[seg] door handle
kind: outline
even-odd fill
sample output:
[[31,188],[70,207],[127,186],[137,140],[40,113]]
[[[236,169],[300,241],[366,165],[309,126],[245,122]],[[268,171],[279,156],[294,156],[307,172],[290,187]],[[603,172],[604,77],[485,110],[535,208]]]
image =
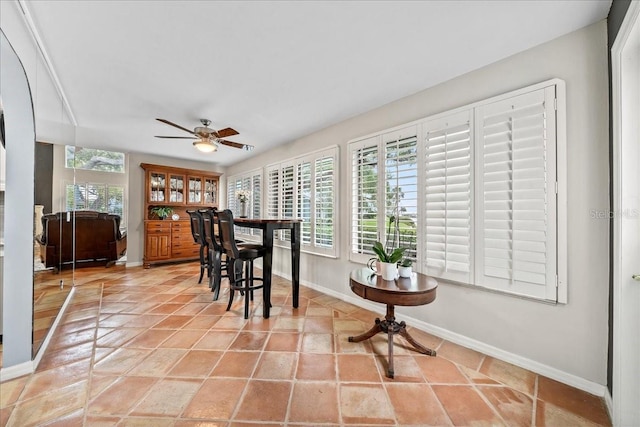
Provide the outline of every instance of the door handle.
[[640,281],[640,274],[634,274],[633,276],[632,274],[632,279],[638,281]]

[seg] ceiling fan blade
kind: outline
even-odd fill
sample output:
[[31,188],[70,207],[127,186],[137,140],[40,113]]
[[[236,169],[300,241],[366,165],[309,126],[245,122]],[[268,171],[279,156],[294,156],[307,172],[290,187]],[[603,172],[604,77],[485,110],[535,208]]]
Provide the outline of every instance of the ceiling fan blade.
[[223,138],[231,136],[238,135],[239,133],[235,130],[232,128],[227,128],[219,130],[216,133],[219,138]]
[[182,130],[189,133],[193,135],[195,135],[195,133],[193,131],[176,124],[164,119],[156,118],[156,120],[164,123]]
[[222,139],[218,139],[217,142],[224,145],[231,147],[242,149],[245,148],[245,144],[243,144],[235,142]]
[[185,137],[167,136],[155,136],[156,138],[171,139],[188,139],[192,140],[195,138],[193,137]]

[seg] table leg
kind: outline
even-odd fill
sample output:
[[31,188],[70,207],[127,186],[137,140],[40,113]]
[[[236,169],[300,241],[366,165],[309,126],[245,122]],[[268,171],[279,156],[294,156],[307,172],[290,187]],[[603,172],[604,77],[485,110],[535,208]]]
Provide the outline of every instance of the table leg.
[[274,227],[268,224],[263,231],[263,245],[266,250],[266,252],[263,258],[263,279],[264,283],[263,294],[263,318],[269,318],[271,305],[270,300],[272,273],[273,240]]
[[298,309],[299,303],[299,281],[300,259],[300,223],[296,222],[291,231],[291,253],[292,275],[292,284],[293,292],[292,290],[293,307]]
[[379,318],[378,317],[375,321],[375,325],[369,330],[361,335],[348,337],[348,341],[351,342],[360,342],[364,340],[368,339],[374,336],[378,333],[383,331],[382,327],[381,326],[381,322]]
[[414,348],[418,352],[432,356],[436,356],[436,351],[426,348],[416,341],[406,330],[406,324],[404,321],[399,323],[395,321],[394,306],[389,304],[386,306],[386,313],[385,320],[382,321],[377,317],[374,326],[370,329],[361,335],[348,337],[348,342],[359,342],[373,337],[378,333],[382,332],[388,334],[388,360],[387,377],[394,378],[393,347],[393,336],[398,333],[405,338]]
[[409,333],[406,329],[406,325],[404,321],[400,323],[401,328],[399,329],[398,333],[405,338],[405,340],[411,344],[414,348],[418,352],[432,356],[436,356],[436,351],[425,347],[416,341]]

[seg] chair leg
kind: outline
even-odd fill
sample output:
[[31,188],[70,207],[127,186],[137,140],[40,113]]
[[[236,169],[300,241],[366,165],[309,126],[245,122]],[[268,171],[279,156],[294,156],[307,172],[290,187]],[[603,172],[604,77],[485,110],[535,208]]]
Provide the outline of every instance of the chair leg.
[[246,290],[245,298],[244,311],[244,318],[248,320],[249,314],[249,300],[253,301],[253,291],[250,289],[253,284],[251,274],[252,261],[245,261],[245,275],[244,280],[245,278],[244,286]]
[[228,305],[227,306],[226,311],[229,311],[232,305],[234,298],[234,289],[232,288],[230,288],[229,299]]
[[200,257],[200,274],[198,282],[199,285],[202,281],[204,273],[205,260],[204,259],[204,245],[202,245],[201,244],[199,253]]
[[221,286],[222,267],[221,254],[218,252],[210,251],[210,257],[212,260],[210,267],[212,271],[209,278],[211,285],[211,289],[214,294],[214,301],[218,300]]
[[[251,261],[247,261],[246,275],[247,279],[247,286],[252,288],[254,283],[253,266],[253,260],[249,260]],[[250,292],[250,299],[252,303],[254,300],[254,291],[250,289],[249,294]]]
[[228,274],[229,284],[230,284],[229,301],[226,311],[229,311],[234,300],[235,288],[237,285],[238,276],[235,273],[237,264],[235,259],[231,259],[227,257],[227,268],[230,269],[234,273]]

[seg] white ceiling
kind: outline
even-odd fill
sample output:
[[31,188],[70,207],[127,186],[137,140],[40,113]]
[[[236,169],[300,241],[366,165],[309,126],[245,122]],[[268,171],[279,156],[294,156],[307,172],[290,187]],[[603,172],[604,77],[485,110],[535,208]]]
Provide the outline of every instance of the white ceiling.
[[[77,145],[165,155],[229,165],[349,118],[606,18],[612,1],[397,1],[305,2],[105,1],[46,1],[25,2],[82,132]],[[222,146],[217,153],[203,154],[194,149],[188,140],[159,140],[154,135],[186,136],[180,131],[153,120],[157,117],[167,119],[190,129],[200,124],[198,118],[209,118],[214,128],[234,127],[241,134],[228,139],[256,146],[254,153]]]

